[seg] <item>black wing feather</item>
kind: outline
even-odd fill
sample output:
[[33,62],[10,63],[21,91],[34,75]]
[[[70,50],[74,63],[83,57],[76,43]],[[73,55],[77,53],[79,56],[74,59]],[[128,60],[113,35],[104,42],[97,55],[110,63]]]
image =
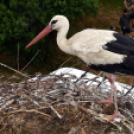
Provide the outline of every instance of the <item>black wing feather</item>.
[[133,55],[134,57],[134,40],[133,39],[129,37],[118,33],[114,33],[113,36],[118,40],[109,42],[107,44],[103,46],[103,49],[116,53],[127,55]]

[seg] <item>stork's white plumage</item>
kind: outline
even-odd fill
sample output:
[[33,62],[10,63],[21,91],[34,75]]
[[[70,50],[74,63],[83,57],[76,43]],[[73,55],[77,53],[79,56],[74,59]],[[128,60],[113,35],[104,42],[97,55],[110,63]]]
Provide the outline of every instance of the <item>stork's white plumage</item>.
[[[99,70],[112,74],[123,74],[134,75],[134,43],[133,39],[118,33],[114,31],[105,30],[87,29],[77,33],[74,35],[69,39],[66,38],[69,28],[69,23],[68,19],[64,16],[60,15],[55,15],[51,20],[48,26],[34,39],[25,47],[27,47],[31,46],[46,35],[53,30],[57,30],[58,31],[57,36],[57,43],[60,49],[65,52],[69,54],[77,56],[93,69],[95,70]],[[115,113],[109,121],[113,120],[115,117],[119,116],[119,113],[116,101],[116,87],[114,86],[115,76],[113,75],[108,75],[108,79],[111,84],[112,88],[113,89],[110,98],[108,95],[108,100],[100,103],[108,103],[110,104],[114,102],[115,106]]]

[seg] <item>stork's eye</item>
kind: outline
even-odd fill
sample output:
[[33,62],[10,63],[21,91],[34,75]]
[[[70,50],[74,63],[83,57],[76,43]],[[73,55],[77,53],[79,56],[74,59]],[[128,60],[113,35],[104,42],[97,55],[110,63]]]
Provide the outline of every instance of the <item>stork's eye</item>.
[[54,20],[51,22],[51,26],[57,23],[58,20]]

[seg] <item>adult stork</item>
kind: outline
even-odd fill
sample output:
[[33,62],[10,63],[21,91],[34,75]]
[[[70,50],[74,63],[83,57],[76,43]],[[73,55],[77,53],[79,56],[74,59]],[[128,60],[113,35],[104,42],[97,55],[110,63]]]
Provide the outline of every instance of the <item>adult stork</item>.
[[77,33],[74,35],[69,39],[66,38],[69,28],[69,23],[68,19],[64,16],[60,15],[55,15],[51,20],[48,26],[44,28],[44,30],[38,34],[38,36],[33,39],[26,47],[27,48],[35,43],[53,30],[57,30],[57,43],[60,49],[65,52],[69,54],[77,56],[85,62],[90,67],[95,70],[100,70],[108,73],[107,76],[112,88],[111,94],[112,95],[108,96],[108,100],[99,102],[100,103],[108,103],[109,106],[113,102],[115,106],[115,110],[114,113],[109,121],[110,121],[119,116],[121,114],[118,110],[118,108],[116,96],[116,88],[114,84],[114,82],[116,78],[114,74],[123,75],[134,75],[134,56],[133,58],[134,52],[134,43],[133,39],[118,33],[114,31],[105,30],[87,29]]

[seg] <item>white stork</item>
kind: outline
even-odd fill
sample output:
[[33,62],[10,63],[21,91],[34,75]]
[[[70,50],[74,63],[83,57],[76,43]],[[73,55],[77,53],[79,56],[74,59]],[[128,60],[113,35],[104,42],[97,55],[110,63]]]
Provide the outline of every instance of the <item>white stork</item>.
[[98,103],[108,103],[109,106],[113,102],[115,106],[115,110],[114,113],[109,121],[110,121],[119,116],[121,114],[118,110],[118,108],[116,96],[116,88],[114,84],[115,78],[116,78],[114,74],[124,75],[134,75],[134,43],[133,39],[118,33],[114,31],[105,30],[87,29],[77,33],[74,35],[69,39],[66,38],[69,28],[69,23],[68,19],[64,16],[60,15],[55,15],[51,20],[49,24],[42,32],[38,34],[38,36],[33,39],[26,47],[26,48],[34,44],[39,40],[49,33],[53,30],[57,30],[57,43],[60,49],[65,52],[69,54],[74,55],[80,58],[81,59],[93,69],[99,71],[97,70],[103,71],[108,73],[107,76],[112,88],[111,96],[108,96],[108,100],[100,102]]

